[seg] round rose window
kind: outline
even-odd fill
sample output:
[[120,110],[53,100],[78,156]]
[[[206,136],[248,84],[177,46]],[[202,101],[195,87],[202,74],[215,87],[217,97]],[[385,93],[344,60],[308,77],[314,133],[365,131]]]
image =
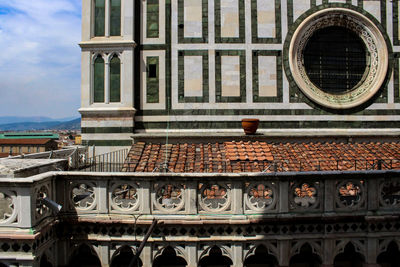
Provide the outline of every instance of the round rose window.
[[290,41],[289,50],[289,65],[291,74],[294,80],[303,93],[313,101],[328,108],[341,109],[351,108],[366,102],[379,90],[385,79],[388,67],[388,51],[384,37],[375,24],[362,14],[346,8],[329,8],[314,13],[305,19],[297,28]]

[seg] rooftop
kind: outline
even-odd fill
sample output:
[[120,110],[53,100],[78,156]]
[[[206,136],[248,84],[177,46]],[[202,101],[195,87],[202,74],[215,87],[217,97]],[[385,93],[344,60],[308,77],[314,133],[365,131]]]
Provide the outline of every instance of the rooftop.
[[138,142],[132,146],[122,170],[128,172],[156,172],[165,171],[181,173],[186,172],[212,173],[237,172],[272,172],[303,171],[361,170],[382,169],[400,169],[400,142],[298,142],[231,141],[227,142],[207,143],[183,143],[167,144],[143,142]]

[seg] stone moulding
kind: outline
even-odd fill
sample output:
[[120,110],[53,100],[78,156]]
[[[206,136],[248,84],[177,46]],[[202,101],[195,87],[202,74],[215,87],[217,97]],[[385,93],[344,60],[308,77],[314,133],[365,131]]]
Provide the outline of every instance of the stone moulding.
[[[381,87],[385,79],[388,69],[388,62],[389,58],[388,49],[383,35],[376,25],[368,18],[362,14],[353,10],[344,8],[327,8],[314,13],[305,19],[296,29],[290,41],[288,53],[289,65],[294,81],[303,93],[313,101],[327,108],[340,109],[346,109],[355,107],[368,101]],[[350,91],[342,94],[332,94],[323,91],[311,82],[306,72],[304,65],[304,50],[308,41],[316,30],[322,29],[331,26],[338,26],[347,28],[357,34],[364,43],[369,56],[366,70],[362,79],[357,86]]]

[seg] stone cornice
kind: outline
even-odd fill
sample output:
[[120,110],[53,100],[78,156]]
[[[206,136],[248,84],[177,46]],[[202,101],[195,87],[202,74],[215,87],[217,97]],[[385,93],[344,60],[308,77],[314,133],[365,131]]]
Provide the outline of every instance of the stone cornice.
[[90,48],[114,48],[118,47],[127,48],[135,48],[137,45],[135,41],[131,40],[104,40],[100,40],[98,41],[88,41],[80,42],[79,45],[80,46],[82,50]]

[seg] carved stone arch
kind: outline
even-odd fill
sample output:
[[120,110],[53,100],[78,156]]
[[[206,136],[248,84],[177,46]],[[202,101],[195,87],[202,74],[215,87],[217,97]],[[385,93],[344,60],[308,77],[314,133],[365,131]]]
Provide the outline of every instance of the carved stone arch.
[[361,240],[347,239],[342,241],[338,241],[334,251],[334,262],[335,267],[336,265],[343,266],[341,265],[350,266],[354,266],[356,267],[365,265],[366,260],[366,250],[365,248],[366,244],[366,240]]
[[293,244],[292,242],[292,246],[290,252],[290,257],[300,254],[301,250],[304,247],[302,246],[308,245],[311,247],[312,253],[316,255],[322,260],[323,256],[323,251],[321,242],[312,240],[301,240],[297,241]]
[[232,261],[231,249],[226,246],[222,245],[218,245],[214,244],[209,246],[200,254],[199,258],[199,262],[202,258],[209,256],[210,254],[211,249],[215,248],[216,247],[221,250],[223,256],[225,256],[231,259]]
[[300,240],[292,242],[292,246],[290,250],[290,265],[295,264],[293,265],[300,264],[300,265],[307,264],[311,264],[311,266],[317,266],[323,263],[323,254],[321,241],[307,240]]
[[342,240],[336,244],[335,249],[333,255],[333,259],[335,259],[337,255],[344,252],[347,245],[350,243],[354,246],[355,252],[359,253],[364,259],[365,261],[367,255],[365,246],[366,242],[363,240],[347,239],[343,239],[345,240]]
[[[95,265],[92,266],[94,266],[99,265],[97,266],[101,266],[101,260],[99,256],[99,252],[97,247],[93,246],[89,243],[81,243],[79,244],[75,244],[73,249],[70,254],[68,258],[69,266],[73,267],[77,265],[74,261],[77,261],[81,263],[83,258],[84,259],[89,261],[93,261]],[[86,253],[85,257],[81,257],[81,254],[85,254]]]
[[182,257],[186,261],[188,261],[188,256],[184,248],[183,247],[171,244],[167,245],[161,247],[158,247],[156,248],[156,252],[154,253],[153,258],[154,260],[158,257],[162,255],[165,249],[169,247],[173,249],[178,257]]
[[[114,252],[112,256],[110,261],[110,265],[111,267],[116,266],[123,266],[128,265],[133,258],[136,254],[136,251],[135,247],[127,245],[119,245]],[[139,257],[139,266],[143,265],[141,260]]]
[[217,264],[229,266],[233,263],[233,259],[232,254],[230,250],[231,249],[226,246],[213,244],[215,245],[208,246],[200,255],[199,260],[199,267],[207,266],[210,264],[206,261],[209,261],[208,257],[210,257],[210,259],[215,258],[219,258],[217,259],[222,261],[220,262],[215,262],[215,264]]
[[386,251],[391,243],[395,243],[400,251],[400,239],[398,238],[389,238],[391,239],[386,239],[379,242],[378,253],[378,255]]
[[[173,250],[175,254],[175,256],[180,263],[178,264],[183,264],[184,261],[187,266],[188,258],[187,254],[184,248],[180,246],[177,246],[169,244],[169,245],[164,246],[159,248],[156,247],[156,251],[153,256],[153,266],[159,266],[156,264],[159,259],[165,256],[167,256],[166,253],[170,253]],[[178,259],[181,258],[181,260]]]
[[114,56],[118,56],[117,57],[120,61],[121,63],[121,52],[114,51],[112,52],[107,55],[106,56],[106,63],[109,63]]
[[99,55],[103,60],[105,64],[107,61],[107,57],[104,53],[100,52],[96,52],[92,54],[91,63],[93,65],[94,65],[95,61]]
[[257,242],[259,243],[255,243],[254,246],[252,246],[246,254],[244,258],[244,260],[245,260],[250,257],[255,255],[256,249],[261,246],[264,246],[266,249],[269,255],[273,256],[277,259],[279,259],[278,249],[276,245],[275,247],[271,242]]
[[399,239],[394,238],[392,239],[383,240],[379,245],[379,252],[377,255],[376,262],[382,266],[397,266],[400,261],[400,250]]
[[279,264],[278,259],[279,261],[277,246],[275,246],[270,242],[258,242],[253,245],[248,251],[245,256],[243,260],[243,266],[247,267],[254,266],[267,266],[269,267],[274,266],[278,266]]

